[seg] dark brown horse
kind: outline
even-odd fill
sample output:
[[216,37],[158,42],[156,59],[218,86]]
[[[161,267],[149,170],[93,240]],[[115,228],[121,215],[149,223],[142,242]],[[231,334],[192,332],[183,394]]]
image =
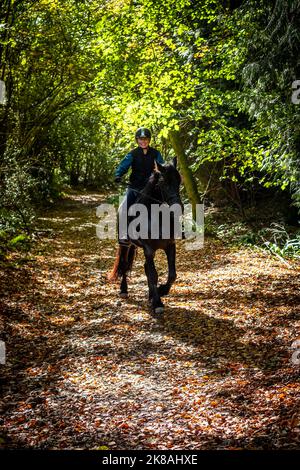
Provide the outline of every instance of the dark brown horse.
[[[181,178],[179,173],[176,168],[177,164],[176,158],[174,158],[171,164],[157,164],[156,170],[150,177],[145,187],[141,192],[136,202],[143,205],[147,208],[148,220],[148,233],[146,237],[140,237],[136,239],[129,238],[130,244],[127,246],[119,245],[115,263],[111,272],[108,277],[111,281],[121,278],[120,293],[121,297],[128,297],[127,275],[132,267],[137,247],[143,248],[145,257],[145,262],[144,267],[147,278],[149,291],[149,301],[155,314],[162,314],[164,307],[160,297],[168,294],[172,285],[176,278],[176,268],[175,264],[176,254],[176,248],[175,241],[178,236],[175,231],[175,223],[178,228],[178,222],[175,213],[171,213],[171,219],[169,235],[166,239],[164,232],[163,221],[160,216],[156,222],[158,225],[158,237],[151,238],[151,205],[156,204],[166,204],[170,206],[183,208],[179,193]],[[158,275],[155,266],[154,260],[155,252],[159,249],[163,249],[166,253],[168,264],[168,277],[166,283],[158,286]]]

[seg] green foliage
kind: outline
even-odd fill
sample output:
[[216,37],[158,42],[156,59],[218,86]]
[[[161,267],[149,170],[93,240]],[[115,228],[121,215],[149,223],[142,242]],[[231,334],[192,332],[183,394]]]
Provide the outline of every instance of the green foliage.
[[266,227],[256,231],[250,231],[240,237],[240,243],[247,245],[251,245],[262,248],[268,251],[272,254],[285,258],[293,257],[294,258],[300,258],[300,230],[292,231],[283,224],[272,222],[270,227]]
[[0,194],[0,231],[6,231],[10,233],[14,233],[20,229],[25,227],[28,231],[34,216],[32,200],[36,187],[36,183],[35,179],[31,177],[28,168],[24,163],[22,167],[15,159],[4,159],[4,163],[5,173],[2,179],[2,188]]
[[29,247],[30,241],[30,239],[27,234],[20,234],[10,240],[8,246],[13,249],[19,249],[27,251]]
[[57,158],[58,166],[55,172],[56,180],[73,185],[83,184],[85,186],[94,186],[104,189],[108,187],[109,181],[112,177],[114,157],[112,150],[116,145],[111,136],[111,126],[107,123],[103,123],[103,117],[101,112],[97,112],[90,104],[76,105],[71,107],[57,119],[51,131],[49,146]]
[[300,259],[300,230],[287,226],[283,223],[279,222],[273,222],[268,226],[260,228],[258,226],[250,228],[248,224],[240,220],[236,220],[232,221],[232,217],[230,215],[230,211],[226,210],[226,216],[224,222],[220,223],[219,218],[214,213],[208,214],[205,218],[205,236],[211,236],[222,241],[223,244],[247,246],[263,250],[271,254],[281,258],[289,258]]
[[4,157],[2,168],[3,174],[0,195],[0,256],[3,257],[7,251],[11,250],[28,249],[32,225],[35,214],[33,199],[37,188],[37,182],[30,174],[28,164],[19,162],[14,158],[8,158]]
[[[0,73],[7,86],[6,106],[0,105],[0,133],[1,230],[11,231],[28,230],[34,213],[34,205],[58,196],[66,185],[83,185],[105,189],[111,185],[114,168],[130,147],[135,145],[133,138],[135,128],[144,124],[154,132],[153,145],[161,146],[167,156],[175,152],[170,136],[175,131],[179,133],[188,164],[201,192],[214,199],[221,188],[229,199],[241,206],[241,194],[254,192],[257,187],[277,187],[291,194],[295,205],[300,208],[299,127],[300,107],[291,102],[292,80],[300,79],[299,60],[299,0],[258,1],[246,0],[234,8],[232,3],[215,0],[185,0],[105,1],[46,0],[15,2],[4,0],[0,15],[0,52]],[[10,171],[6,172],[6,164],[11,161]]]
[[243,87],[243,98],[241,102],[241,108],[252,118],[255,128],[260,133],[263,140],[263,149],[260,169],[264,172],[263,183],[268,187],[272,185],[290,189],[293,195],[295,203],[300,208],[299,195],[300,169],[299,164],[299,128],[300,108],[291,101],[292,91],[292,82],[299,77],[299,13],[300,2],[297,0],[289,2],[278,0],[277,2],[265,1],[257,9],[257,2],[248,1],[241,10],[244,15],[244,20],[251,35],[245,45],[247,49],[246,61],[242,69]]

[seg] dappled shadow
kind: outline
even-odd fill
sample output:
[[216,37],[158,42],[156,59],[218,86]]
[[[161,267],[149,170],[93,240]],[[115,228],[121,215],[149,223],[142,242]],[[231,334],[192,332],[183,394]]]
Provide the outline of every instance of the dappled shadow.
[[[227,248],[211,240],[198,254],[178,251],[178,278],[169,296],[165,298],[165,313],[161,316],[153,316],[147,306],[146,278],[143,269],[143,253],[139,256],[129,282],[130,298],[121,301],[118,296],[118,286],[106,283],[105,275],[113,263],[115,245],[108,241],[100,241],[90,232],[99,200],[95,197],[83,199],[74,195],[74,199],[62,202],[49,211],[44,221],[52,227],[40,241],[41,250],[36,261],[23,268],[6,273],[3,303],[3,315],[5,319],[8,363],[4,375],[4,415],[7,448],[88,448],[104,446],[114,449],[157,448],[171,439],[173,448],[181,449],[191,442],[193,449],[220,449],[229,447],[272,448],[272,440],[264,438],[272,429],[272,423],[265,423],[254,437],[246,430],[242,438],[236,439],[234,425],[230,425],[230,436],[222,427],[210,427],[210,421],[223,412],[241,421],[255,417],[255,389],[288,383],[296,378],[277,374],[290,352],[275,328],[296,317],[297,291],[292,287],[299,284],[295,273],[279,273],[271,287],[269,274],[258,271],[259,279],[245,278],[247,271],[229,271],[239,264]],[[279,421],[293,412],[294,401],[287,403],[273,405],[273,410]],[[199,413],[194,401],[199,393],[208,398],[208,424],[201,428],[206,417],[206,404]],[[251,389],[244,382],[228,383],[230,372],[239,380],[243,374],[248,373]],[[163,253],[156,257],[159,271],[166,277],[166,263]],[[268,323],[256,321],[249,324],[244,320],[256,315],[258,310]],[[221,402],[218,411],[209,402],[214,399]],[[83,229],[74,232],[73,220]],[[64,231],[52,238],[57,226]],[[170,433],[174,426],[178,428],[178,435]],[[195,388],[184,389],[195,380]],[[195,415],[192,421],[189,414],[191,407]],[[254,372],[262,375],[261,379],[256,378]],[[10,282],[13,274],[17,282]]]
[[[163,329],[177,338],[195,346],[201,361],[210,365],[210,358],[241,363],[248,367],[258,367],[264,369],[273,369],[277,367],[281,354],[287,355],[282,342],[276,336],[268,331],[265,337],[260,339],[259,343],[252,343],[247,341],[243,341],[243,336],[247,331],[245,327],[236,327],[233,321],[214,318],[213,316],[205,315],[200,310],[194,310],[174,307],[171,309],[166,309],[163,319],[159,320]],[[253,328],[253,331],[263,335],[264,331],[262,328]]]

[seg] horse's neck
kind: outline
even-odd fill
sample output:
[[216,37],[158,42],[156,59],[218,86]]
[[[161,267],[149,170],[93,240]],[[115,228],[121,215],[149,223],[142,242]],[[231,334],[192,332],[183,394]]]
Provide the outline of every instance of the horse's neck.
[[142,192],[138,202],[147,206],[150,206],[151,204],[160,202],[161,197],[160,196],[159,192],[156,187],[154,183],[150,181],[146,185]]

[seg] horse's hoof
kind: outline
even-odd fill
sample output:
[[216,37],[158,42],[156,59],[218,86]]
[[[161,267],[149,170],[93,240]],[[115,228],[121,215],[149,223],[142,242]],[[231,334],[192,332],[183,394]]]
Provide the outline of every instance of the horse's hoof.
[[162,306],[158,306],[160,307],[156,307],[154,310],[154,313],[157,314],[162,314],[164,311],[164,307]]
[[128,298],[128,293],[122,293],[122,292],[118,295],[122,298]]

